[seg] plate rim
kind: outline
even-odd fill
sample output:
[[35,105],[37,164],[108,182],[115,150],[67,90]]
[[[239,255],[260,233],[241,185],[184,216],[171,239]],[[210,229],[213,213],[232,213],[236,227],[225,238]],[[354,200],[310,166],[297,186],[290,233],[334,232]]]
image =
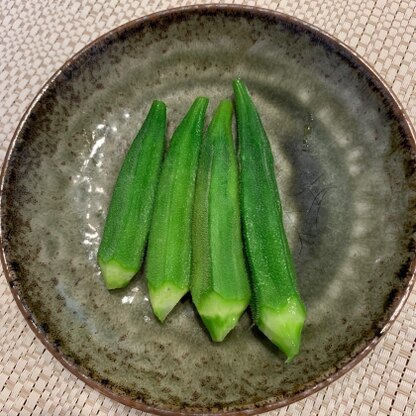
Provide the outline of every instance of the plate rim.
[[[25,111],[13,135],[4,158],[0,179],[0,215],[3,221],[5,181],[10,164],[10,158],[22,130],[36,105],[60,75],[93,48],[99,45],[108,38],[115,37],[125,31],[162,18],[171,18],[177,15],[188,15],[200,13],[236,12],[247,17],[261,17],[284,22],[305,30],[332,47],[350,62],[361,68],[376,86],[378,91],[387,99],[396,116],[405,128],[408,143],[416,153],[416,133],[409,116],[392,89],[376,71],[373,66],[362,57],[350,46],[315,25],[285,13],[261,7],[227,3],[225,4],[202,4],[183,6],[161,10],[134,19],[112,29],[91,41],[63,63],[42,86]],[[139,410],[163,416],[190,415],[252,415],[270,411],[286,406],[303,399],[328,386],[351,370],[374,349],[399,315],[411,292],[416,280],[416,257],[411,261],[407,270],[407,282],[402,295],[392,300],[392,312],[376,335],[349,360],[324,380],[293,395],[262,404],[250,403],[251,407],[238,410],[222,410],[210,412],[197,412],[184,409],[172,410],[148,405],[127,395],[120,394],[108,388],[83,372],[82,368],[66,357],[55,344],[50,341],[44,328],[38,323],[24,299],[24,295],[14,283],[14,272],[10,266],[6,253],[2,226],[0,232],[0,258],[4,273],[15,302],[30,328],[53,357],[75,376],[89,386],[117,402]]]

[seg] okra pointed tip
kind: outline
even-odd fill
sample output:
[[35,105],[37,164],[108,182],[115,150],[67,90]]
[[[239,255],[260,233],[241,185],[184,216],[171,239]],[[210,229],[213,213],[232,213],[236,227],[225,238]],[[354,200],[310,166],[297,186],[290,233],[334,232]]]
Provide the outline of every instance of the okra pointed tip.
[[237,117],[237,125],[241,127],[241,121],[242,120],[238,121],[241,117],[242,111],[245,112],[249,109],[255,112],[256,111],[246,84],[240,79],[233,80],[233,86],[234,96],[236,103]]
[[220,101],[214,113],[210,124],[208,128],[207,135],[215,135],[223,139],[222,134],[226,133],[232,140],[231,126],[233,111],[233,106],[232,101],[228,99],[223,99],[225,100]]
[[232,81],[232,85],[234,90],[235,91],[240,89],[247,90],[247,88],[244,82],[241,78],[237,78]]
[[195,100],[195,102],[208,103],[209,101],[209,99],[207,97],[203,96],[198,96]]
[[203,96],[198,96],[194,101],[192,105],[194,107],[199,107],[200,111],[204,112],[208,106],[209,100],[208,98]]
[[229,99],[223,99],[225,100],[221,100],[218,106],[214,115],[221,115],[221,114],[225,115],[227,124],[231,121],[227,120],[232,117],[233,108],[233,104],[231,100]]
[[162,111],[166,111],[166,105],[163,101],[159,100],[153,100],[151,107],[152,109]]

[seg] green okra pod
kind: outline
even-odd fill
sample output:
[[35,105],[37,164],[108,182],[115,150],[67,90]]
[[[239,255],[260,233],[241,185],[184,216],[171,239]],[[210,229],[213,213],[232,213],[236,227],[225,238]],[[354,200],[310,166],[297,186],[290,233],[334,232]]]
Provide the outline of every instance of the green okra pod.
[[238,169],[231,128],[233,109],[231,100],[223,100],[219,105],[208,128],[201,150],[199,162],[193,214],[192,243],[192,273],[191,292],[193,301],[205,325],[214,341],[222,341],[225,337],[237,324],[240,317],[250,302],[250,290],[243,250],[240,219],[238,184]]
[[306,311],[297,289],[294,265],[284,229],[282,210],[274,169],[273,157],[268,139],[256,108],[244,83],[240,80],[235,80],[233,84],[236,106],[240,169],[241,175],[241,205],[244,240],[250,271],[253,294],[252,308],[254,320],[261,331],[286,354],[288,361],[299,353],[301,333],[306,315]]
[[98,261],[107,289],[113,289],[125,287],[141,267],[146,242],[148,235],[152,214],[155,195],[164,149],[166,126],[166,105],[160,101],[154,101],[146,118],[140,130],[131,145],[125,157],[114,188],[108,211],[102,239],[98,252]]
[[159,183],[149,239],[146,267],[146,272],[149,295],[153,310],[159,320],[163,321],[181,298],[189,291],[190,285],[191,263],[191,225],[195,183],[200,147],[202,140],[205,114],[209,99],[200,96],[194,102],[182,121],[176,129],[172,137],[166,158],[163,164]]

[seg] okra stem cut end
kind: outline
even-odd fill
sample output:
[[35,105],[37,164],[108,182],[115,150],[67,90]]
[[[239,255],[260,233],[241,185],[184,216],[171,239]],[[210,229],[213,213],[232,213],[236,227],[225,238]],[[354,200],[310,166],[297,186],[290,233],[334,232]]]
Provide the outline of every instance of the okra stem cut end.
[[259,312],[257,324],[261,331],[276,345],[284,352],[287,357],[286,362],[290,362],[299,352],[301,340],[301,334],[306,316],[305,306],[296,298],[290,298],[285,306],[278,310],[263,306]]
[[137,272],[138,271],[133,270],[129,270],[120,265],[118,262],[113,260],[108,262],[103,262],[98,260],[99,265],[101,269],[103,278],[107,289],[115,289],[122,288],[128,285],[128,284]]
[[164,321],[167,316],[184,295],[188,292],[189,288],[179,288],[167,280],[166,282],[156,289],[149,284],[148,285],[149,295],[153,311],[156,317],[162,322]]
[[228,300],[215,292],[211,292],[202,299],[197,310],[203,322],[208,330],[213,341],[217,342],[221,342],[236,325],[245,309],[247,308],[248,304],[247,299],[241,300]]

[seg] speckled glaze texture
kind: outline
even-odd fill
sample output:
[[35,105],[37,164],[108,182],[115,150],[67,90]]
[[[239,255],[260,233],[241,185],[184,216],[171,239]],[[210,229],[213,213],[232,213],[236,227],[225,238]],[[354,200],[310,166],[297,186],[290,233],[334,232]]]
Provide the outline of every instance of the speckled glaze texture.
[[[155,412],[253,412],[272,409],[309,394],[344,372],[375,344],[408,292],[414,269],[415,195],[415,150],[411,127],[381,82],[351,52],[315,30],[278,14],[241,7],[199,7],[167,12],[134,22],[98,40],[62,68],[44,89],[16,133],[3,176],[1,215],[3,260],[12,290],[28,321],[48,348],[74,373],[104,393],[134,407]],[[153,316],[142,271],[125,290],[106,291],[95,260],[111,192],[123,157],[154,98],[167,102],[170,135],[196,95],[210,96],[209,118],[220,99],[232,96],[231,80],[240,76],[249,87],[271,141],[289,241],[294,254],[300,291],[308,310],[300,355],[288,365],[281,354],[253,325],[247,312],[237,327],[222,344],[212,344],[188,297],[183,300],[162,325]]]

